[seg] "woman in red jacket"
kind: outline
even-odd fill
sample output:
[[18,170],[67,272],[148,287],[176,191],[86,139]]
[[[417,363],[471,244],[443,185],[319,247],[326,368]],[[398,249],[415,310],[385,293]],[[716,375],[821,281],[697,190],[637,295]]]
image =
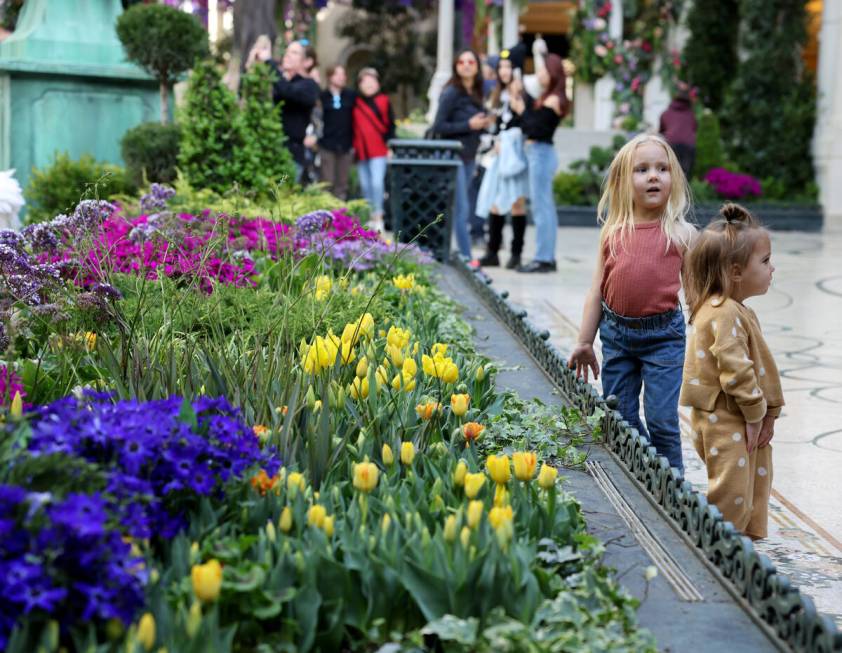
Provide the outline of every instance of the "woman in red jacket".
[[363,68],[358,75],[359,94],[356,98],[352,114],[353,134],[353,143],[356,155],[358,175],[363,195],[370,205],[372,215],[367,227],[374,230],[383,230],[384,187],[388,152],[387,141],[394,136],[394,117],[388,96],[380,91],[379,75],[374,68]]

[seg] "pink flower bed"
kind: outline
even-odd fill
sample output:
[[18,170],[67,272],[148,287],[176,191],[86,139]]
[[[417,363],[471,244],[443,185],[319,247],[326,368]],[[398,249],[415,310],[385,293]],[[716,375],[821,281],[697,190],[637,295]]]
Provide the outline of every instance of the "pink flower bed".
[[741,199],[749,197],[759,197],[762,193],[760,182],[750,175],[746,174],[732,172],[722,168],[713,168],[705,175],[704,180],[714,189],[716,193],[722,197],[730,199]]

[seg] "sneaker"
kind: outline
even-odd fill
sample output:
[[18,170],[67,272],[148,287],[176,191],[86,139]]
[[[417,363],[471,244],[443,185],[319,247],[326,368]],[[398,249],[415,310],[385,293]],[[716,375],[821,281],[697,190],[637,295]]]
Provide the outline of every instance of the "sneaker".
[[555,272],[557,268],[555,261],[548,262],[544,261],[533,261],[523,266],[519,266],[517,269],[518,272],[531,273],[540,273]]
[[476,270],[480,268],[481,266],[481,260],[479,259],[473,259],[469,261],[468,261],[467,265],[471,268]]
[[481,267],[496,267],[500,265],[500,262],[497,254],[490,252],[478,260]]
[[521,264],[521,259],[519,255],[512,255],[506,264],[504,268],[511,270],[517,269]]

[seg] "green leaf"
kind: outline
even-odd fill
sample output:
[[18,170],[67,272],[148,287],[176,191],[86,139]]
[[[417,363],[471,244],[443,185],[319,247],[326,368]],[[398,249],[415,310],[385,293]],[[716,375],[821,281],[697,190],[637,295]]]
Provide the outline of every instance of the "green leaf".
[[444,641],[453,641],[467,646],[471,646],[475,645],[479,622],[476,618],[461,619],[449,614],[447,614],[439,619],[429,622],[420,632],[425,635],[435,635],[440,639]]

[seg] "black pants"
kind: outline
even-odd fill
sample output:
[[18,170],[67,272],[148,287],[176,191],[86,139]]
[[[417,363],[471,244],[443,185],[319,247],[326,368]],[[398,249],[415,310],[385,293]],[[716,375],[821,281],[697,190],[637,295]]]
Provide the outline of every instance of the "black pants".
[[692,145],[682,144],[670,144],[675,153],[683,172],[688,180],[691,178],[693,166],[695,159],[696,147]]
[[[499,251],[502,245],[503,235],[503,229],[506,220],[504,216],[493,213],[489,213],[488,220],[488,253],[495,254]],[[524,238],[526,227],[526,216],[518,216],[512,215],[511,218],[513,234],[511,245],[511,252],[512,256],[520,256],[523,250]]]

